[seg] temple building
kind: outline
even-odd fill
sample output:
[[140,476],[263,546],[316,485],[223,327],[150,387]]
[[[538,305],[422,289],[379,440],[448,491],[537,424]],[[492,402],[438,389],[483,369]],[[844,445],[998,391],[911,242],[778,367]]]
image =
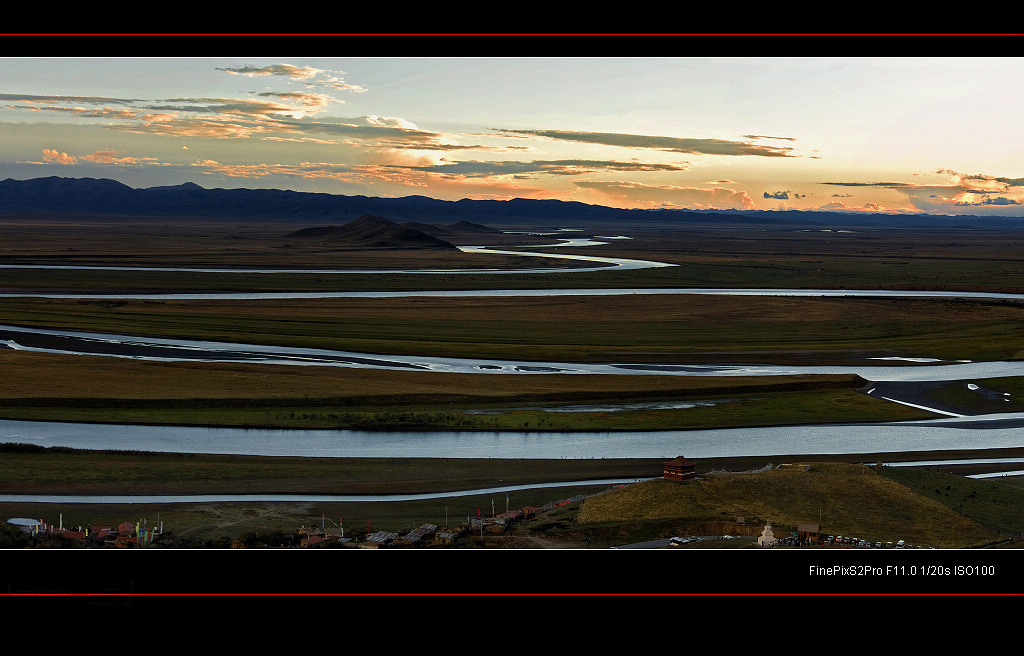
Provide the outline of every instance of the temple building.
[[663,470],[665,479],[678,481],[695,479],[696,475],[696,463],[686,460],[682,455],[672,460],[664,462]]

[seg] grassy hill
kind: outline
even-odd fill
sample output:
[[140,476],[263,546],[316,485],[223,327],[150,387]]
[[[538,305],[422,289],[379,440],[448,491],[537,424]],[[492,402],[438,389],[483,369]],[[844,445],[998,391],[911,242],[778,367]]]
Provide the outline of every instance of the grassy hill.
[[383,217],[369,215],[365,215],[342,226],[321,226],[302,229],[288,233],[285,237],[297,239],[316,239],[334,246],[343,247],[402,249],[407,248],[456,249],[453,244],[415,229],[403,226]]
[[[1024,520],[1019,509],[1024,498],[1018,487],[935,472],[886,468],[880,471],[868,466],[837,463],[803,463],[758,473],[710,474],[695,481],[675,482],[659,479],[641,483],[587,499],[579,512],[576,528],[627,523],[657,523],[676,530],[685,525],[699,527],[745,516],[747,527],[758,527],[770,520],[777,536],[787,534],[800,524],[820,522],[823,534],[855,536],[877,542],[905,540],[908,544],[956,548],[986,544],[1021,532]],[[968,488],[985,495],[983,501],[968,508],[962,503]],[[994,515],[989,506],[999,509]]]

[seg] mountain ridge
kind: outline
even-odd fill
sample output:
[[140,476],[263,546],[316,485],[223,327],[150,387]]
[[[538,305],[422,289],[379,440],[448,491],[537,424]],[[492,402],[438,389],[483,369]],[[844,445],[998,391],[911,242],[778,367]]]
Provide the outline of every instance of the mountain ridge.
[[626,209],[551,199],[473,200],[448,201],[417,195],[391,198],[271,189],[208,189],[190,181],[178,185],[135,188],[107,178],[68,178],[52,176],[25,180],[6,179],[0,182],[0,215],[41,215],[58,212],[64,215],[107,215],[299,221],[349,222],[365,215],[386,216],[399,223],[419,223],[434,226],[464,222],[479,224],[525,223],[550,226],[643,223],[657,225],[684,223],[730,225],[804,224],[810,227],[838,226],[1024,228],[1023,217],[959,215],[861,213],[803,210],[740,210]]

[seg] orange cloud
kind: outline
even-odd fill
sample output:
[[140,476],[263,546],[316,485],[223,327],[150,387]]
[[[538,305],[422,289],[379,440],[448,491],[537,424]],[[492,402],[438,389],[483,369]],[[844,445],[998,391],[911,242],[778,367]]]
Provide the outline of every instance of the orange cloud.
[[576,186],[594,191],[613,200],[621,207],[673,207],[695,209],[756,209],[753,201],[745,191],[739,191],[722,187],[715,187],[711,189],[665,185],[651,185],[610,181],[577,181]]
[[49,163],[65,165],[72,165],[76,163],[76,158],[64,152],[60,152],[53,149],[43,149],[42,151],[43,159]]
[[246,66],[215,69],[236,75],[253,76],[284,76],[296,79],[309,79],[314,77],[321,72],[320,69],[304,66],[301,67],[288,64],[277,64],[259,67],[255,66]]
[[81,160],[93,163],[123,165],[132,165],[155,162],[156,158],[146,157],[136,157],[122,156],[118,151],[112,150],[106,150],[104,151],[96,151],[87,155],[81,156]]
[[678,153],[738,156],[794,157],[793,149],[789,147],[764,146],[746,142],[719,139],[697,138],[684,138],[649,135],[565,130],[494,129],[501,134],[522,135],[551,139],[641,149],[650,149]]
[[854,206],[848,205],[840,201],[833,201],[815,209],[825,211],[839,211],[860,212],[883,213],[905,213],[909,211],[901,208],[895,208],[887,207],[875,202],[868,202],[858,206]]

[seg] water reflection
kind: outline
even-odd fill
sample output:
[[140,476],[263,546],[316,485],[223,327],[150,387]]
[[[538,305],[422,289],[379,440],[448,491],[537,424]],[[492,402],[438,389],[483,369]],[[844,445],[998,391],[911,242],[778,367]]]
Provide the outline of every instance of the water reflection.
[[[677,266],[669,263],[636,259],[604,257],[581,254],[570,254],[514,251],[498,249],[484,246],[458,246],[459,250],[466,253],[514,255],[541,258],[589,262],[601,265],[594,267],[498,269],[475,268],[459,269],[305,269],[249,268],[185,267],[152,267],[85,265],[15,264],[0,264],[0,269],[31,269],[165,272],[206,273],[275,274],[446,274],[528,274],[602,271],[609,268],[624,269],[639,269]],[[549,244],[540,247],[595,245],[602,243],[588,240],[563,240],[567,243]]]
[[818,454],[843,454],[1009,448],[1024,446],[1024,429],[1020,421],[1006,425],[978,420],[974,429],[966,419],[953,424],[938,420],[877,424],[836,424],[680,431],[555,432],[288,430],[91,424],[0,420],[0,442],[33,444],[47,447],[62,446],[85,449],[308,457],[489,458],[531,459],[670,458],[683,454],[692,458]]
[[976,379],[1024,375],[1024,362],[1018,361],[930,363],[883,364],[876,360],[863,366],[735,364],[704,365],[680,364],[580,363],[509,361],[421,356],[383,355],[320,349],[134,336],[117,334],[54,330],[0,325],[0,347],[40,352],[167,361],[242,362],[304,366],[331,366],[488,374],[631,374],[701,376],[767,376],[855,374],[872,381],[937,381]]
[[[123,292],[97,293],[33,292],[29,291],[0,293],[0,298],[43,298],[81,300],[288,300],[345,298],[397,298],[420,297],[453,298],[583,296],[654,295],[713,295],[738,296],[897,298],[1005,300],[1024,301],[1024,294],[985,292],[929,290],[839,289],[730,288],[553,288],[531,289],[423,290],[264,292],[144,293]],[[319,273],[347,273],[342,271],[323,271]],[[280,269],[265,272],[288,272]],[[475,269],[475,273],[490,273]]]

